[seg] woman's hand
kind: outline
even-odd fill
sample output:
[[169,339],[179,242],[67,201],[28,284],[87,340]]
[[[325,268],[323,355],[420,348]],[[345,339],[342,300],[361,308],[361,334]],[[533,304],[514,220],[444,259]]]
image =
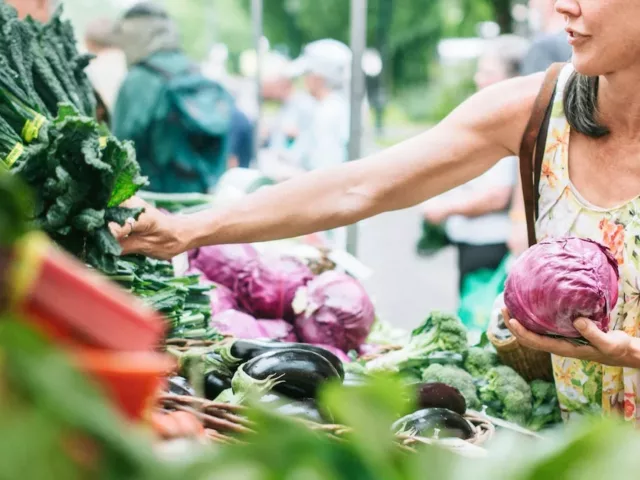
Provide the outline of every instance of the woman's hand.
[[[640,346],[637,339],[630,336],[622,331],[616,330],[605,333],[598,329],[594,323],[584,318],[579,318],[574,323],[575,327],[591,345],[585,346],[575,345],[565,340],[552,338],[536,334],[526,329],[515,319],[511,319],[507,322],[507,326],[520,344],[531,349],[544,351],[560,356],[597,362],[605,365],[635,368],[640,368]],[[508,311],[505,307],[503,314],[505,319],[511,318]]]
[[122,206],[129,208],[145,208],[137,221],[128,223],[123,226],[115,224],[110,225],[111,231],[123,248],[123,254],[132,254],[136,253],[159,259],[168,260],[188,249],[185,221],[178,215],[168,215],[153,207],[137,197],[133,197],[125,202]]

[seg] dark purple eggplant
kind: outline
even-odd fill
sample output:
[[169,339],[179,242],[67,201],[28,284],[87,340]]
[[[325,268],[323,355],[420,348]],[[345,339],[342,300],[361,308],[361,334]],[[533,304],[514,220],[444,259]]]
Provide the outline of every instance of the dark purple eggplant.
[[457,413],[447,409],[441,408],[430,408],[417,411],[398,420],[392,425],[393,432],[409,431],[419,436],[427,438],[432,438],[436,436],[439,438],[450,438],[454,437],[466,440],[470,438],[474,435],[474,428],[466,419]]
[[193,388],[189,383],[186,378],[179,376],[173,376],[168,379],[168,389],[170,393],[178,395],[189,396],[194,396],[197,394]]
[[326,419],[324,417],[313,399],[297,400],[293,400],[285,396],[271,392],[260,399],[259,403],[266,405],[275,412],[285,416],[306,419],[318,423],[324,423]]
[[289,349],[271,351],[258,356],[243,365],[242,370],[250,377],[257,380],[263,380],[274,377],[279,383],[274,386],[273,390],[294,399],[300,399],[315,398],[318,388],[324,383],[331,380],[340,381],[340,376],[332,364],[324,357],[310,350]]
[[344,367],[342,361],[333,353],[321,347],[303,343],[283,342],[263,340],[251,340],[239,339],[234,342],[230,349],[231,355],[243,363],[251,360],[265,353],[278,350],[288,350],[292,349],[310,351],[322,356],[331,364],[339,375],[341,379],[344,379]]
[[204,390],[205,398],[209,400],[214,400],[225,390],[231,388],[231,379],[226,375],[221,375],[219,372],[213,371],[206,374],[204,378]]
[[443,383],[431,382],[429,383],[422,383],[417,385],[417,405],[419,409],[438,408],[444,408],[450,410],[464,416],[466,409],[466,400],[459,390]]

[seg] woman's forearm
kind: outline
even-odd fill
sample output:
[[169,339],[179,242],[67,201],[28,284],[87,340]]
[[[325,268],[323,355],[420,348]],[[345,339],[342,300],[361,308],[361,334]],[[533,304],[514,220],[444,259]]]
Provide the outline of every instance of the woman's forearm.
[[220,210],[203,211],[186,217],[183,224],[184,235],[189,248],[215,243],[239,243],[253,241],[266,241],[284,238],[289,238],[350,224],[368,216],[375,207],[375,195],[370,188],[361,182],[361,166],[358,161],[339,169],[339,176],[334,168],[313,172],[282,183],[273,187],[265,187],[237,204]]

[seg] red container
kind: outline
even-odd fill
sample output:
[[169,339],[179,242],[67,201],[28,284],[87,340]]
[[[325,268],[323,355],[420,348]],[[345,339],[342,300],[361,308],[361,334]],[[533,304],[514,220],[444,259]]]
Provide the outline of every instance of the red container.
[[140,421],[145,419],[147,411],[154,406],[157,393],[163,388],[166,378],[175,368],[175,363],[173,359],[166,355],[154,352],[112,352],[94,349],[79,349],[71,352],[71,357],[78,369],[84,372],[101,386],[104,394],[127,419],[134,421]]
[[162,317],[138,299],[104,277],[92,271],[72,257],[56,248],[44,237],[34,233],[21,241],[16,253],[9,284],[15,286],[13,308],[42,331],[57,341],[69,345],[75,345],[120,351],[147,351],[155,349],[163,339],[166,325]]

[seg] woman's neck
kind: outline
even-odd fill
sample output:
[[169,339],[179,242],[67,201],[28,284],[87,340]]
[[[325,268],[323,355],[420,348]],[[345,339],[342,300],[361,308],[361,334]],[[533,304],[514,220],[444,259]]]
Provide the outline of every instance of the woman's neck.
[[640,90],[637,85],[640,78],[640,66],[600,77],[598,96],[598,107],[600,120],[610,129],[613,134],[636,139],[640,139]]

